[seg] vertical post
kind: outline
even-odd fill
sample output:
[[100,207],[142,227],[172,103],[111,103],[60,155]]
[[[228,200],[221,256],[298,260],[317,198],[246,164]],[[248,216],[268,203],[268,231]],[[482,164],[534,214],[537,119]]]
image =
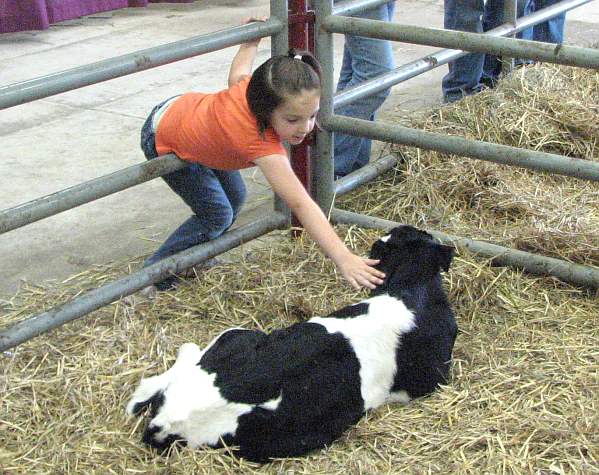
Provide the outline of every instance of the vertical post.
[[[310,26],[314,21],[314,16],[312,11],[308,11],[307,4],[307,0],[290,0],[289,5],[288,24],[289,22],[289,48],[294,48],[302,50],[307,50],[313,53],[313,43],[310,42]],[[290,147],[290,158],[292,167],[295,173],[308,192],[312,195],[310,182],[311,172],[310,147],[312,140],[312,133],[301,144]],[[293,226],[300,226],[299,222],[293,217]]]
[[311,10],[307,13],[311,16],[311,20],[308,23],[307,39],[308,49],[310,52],[315,53],[315,15],[313,10]]
[[[270,12],[271,16],[277,18],[285,27],[278,33],[272,36],[271,41],[271,52],[272,56],[287,54],[289,41],[288,4],[287,0],[270,0]],[[275,202],[274,204],[275,210],[289,216],[289,211],[285,203],[275,194]]]
[[[502,23],[509,23],[516,27],[517,22],[518,10],[518,0],[505,0],[503,8],[503,18]],[[503,57],[501,58],[502,64],[502,71],[503,75],[507,75],[513,70],[514,66],[514,58]],[[512,33],[511,37],[515,37],[516,35]]]
[[[320,107],[320,115],[326,117],[334,113],[333,102],[335,85],[334,80],[334,63],[333,34],[325,31],[322,27],[322,21],[332,14],[333,8],[333,0],[320,0],[315,3],[316,20],[315,25],[315,44],[316,56],[322,66],[322,93]],[[316,148],[313,158],[313,164],[314,174],[312,178],[313,192],[314,199],[326,214],[332,208],[334,197],[334,172],[333,149],[333,133],[325,130],[318,130],[316,136]]]

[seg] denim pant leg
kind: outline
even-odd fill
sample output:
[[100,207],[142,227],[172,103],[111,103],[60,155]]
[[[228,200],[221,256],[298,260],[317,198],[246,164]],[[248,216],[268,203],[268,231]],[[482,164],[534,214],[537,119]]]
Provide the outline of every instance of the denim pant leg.
[[246,192],[244,183],[239,171],[228,171],[214,170],[199,164],[193,164],[186,168],[163,176],[163,178],[172,190],[176,192],[191,209],[194,214],[183,223],[173,232],[156,252],[146,261],[145,265],[149,265],[159,260],[204,242],[217,238],[222,234],[232,225],[244,202]]
[[[484,58],[484,53],[470,53],[449,63],[449,73],[442,78],[442,91],[445,100],[449,102],[457,100],[465,95],[477,92],[480,88],[479,80],[482,74]],[[483,32],[482,18],[485,10],[484,0],[444,0],[444,29],[479,33]]]
[[[350,35],[345,35],[343,62],[337,87],[337,91],[352,87],[393,70],[394,66],[391,42]],[[334,148],[335,174],[342,177],[366,165],[370,159],[371,145],[370,139],[334,133]],[[374,120],[375,113],[389,95],[390,90],[388,89],[354,102],[335,111],[337,114],[365,120]],[[396,3],[390,2],[364,12],[359,17],[384,21],[392,21]]]
[[[518,11],[518,17],[526,16],[534,12],[534,0],[519,0],[517,5]],[[517,38],[527,40],[533,40],[533,27],[531,27],[522,31],[516,35]],[[530,62],[530,60],[525,60],[521,61],[517,60],[517,62]]]
[[353,74],[352,65],[352,59],[350,54],[349,49],[344,47],[342,63],[338,81],[337,86],[337,92],[341,91],[347,88],[348,85],[352,79]]
[[[563,44],[565,18],[566,14],[563,13],[547,21],[533,27],[533,40],[541,42]],[[558,2],[560,0],[534,0],[535,5],[534,10],[537,11],[550,6]]]
[[[497,27],[504,23],[503,18],[503,9],[504,5],[503,0],[488,0],[485,9],[485,14],[483,18],[483,30],[487,31]],[[485,57],[482,76],[482,82],[487,85],[495,82],[499,77],[502,69],[502,65],[499,57],[491,54],[486,54]],[[533,12],[533,0],[518,0],[517,5],[517,17],[520,18]],[[517,34],[516,37],[520,39],[533,40],[533,28],[531,27]],[[525,59],[515,58],[515,64],[528,64],[532,61]]]
[[[504,0],[487,0],[485,4],[482,23],[483,25],[483,33],[499,26],[503,23],[503,16]],[[483,69],[481,75],[481,84],[488,86],[493,85],[499,78],[502,68],[502,64],[498,56],[491,54],[484,54]],[[518,16],[522,16],[522,12],[518,12]]]

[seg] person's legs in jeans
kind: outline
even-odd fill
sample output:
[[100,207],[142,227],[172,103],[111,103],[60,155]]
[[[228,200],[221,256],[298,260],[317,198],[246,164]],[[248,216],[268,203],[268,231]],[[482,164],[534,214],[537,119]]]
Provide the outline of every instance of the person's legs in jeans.
[[[535,26],[527,29],[518,34],[517,38],[536,41],[561,44],[563,40],[565,20],[565,12],[552,19]],[[519,10],[519,16],[525,16],[543,8],[545,8],[558,2],[560,0],[521,0],[518,5]],[[534,60],[519,58],[515,60],[515,65],[529,65],[534,63]],[[521,8],[524,10],[522,15],[520,13]],[[520,4],[521,2],[525,4],[522,7]]]
[[199,164],[193,164],[186,168],[163,176],[170,188],[177,193],[190,208],[194,214],[178,227],[146,262],[146,266],[193,246],[216,238],[223,234],[233,223],[245,199],[245,186],[239,171],[228,171],[214,170]]
[[[386,73],[394,69],[392,46],[389,41],[373,39],[351,35],[345,35],[344,53],[342,66],[336,91],[347,89]],[[366,165],[370,161],[371,145],[370,139],[335,133],[334,138],[335,176],[344,176]],[[374,120],[375,113],[389,95],[388,89],[354,102],[346,106],[336,109],[335,113],[346,116],[366,120]],[[392,2],[361,13],[360,18],[384,21],[392,21],[396,3]]]
[[[504,0],[487,0],[485,4],[482,24],[484,33],[499,26],[503,23],[503,16]],[[490,54],[484,54],[483,68],[480,80],[481,85],[488,87],[493,87],[501,74],[502,64],[498,56]],[[522,12],[518,12],[518,16],[521,16]]]
[[[497,27],[504,23],[503,18],[503,12],[504,4],[503,0],[488,0],[485,9],[485,15],[483,19],[483,28],[485,32]],[[493,87],[501,74],[502,68],[502,64],[499,58],[495,55],[487,54],[485,58],[481,80],[482,84],[488,87]],[[517,0],[517,17],[520,18],[533,12],[534,4],[532,0]],[[516,34],[516,38],[528,40],[532,40],[533,36],[533,27]],[[531,61],[527,59],[515,58],[515,65],[531,64]]]
[[337,86],[337,92],[341,91],[347,88],[348,85],[352,79],[353,75],[352,66],[352,59],[348,48],[344,47],[342,64],[338,81]]
[[[460,99],[466,95],[478,92],[481,87],[480,83],[483,67],[484,53],[470,53],[448,63],[449,73],[442,78],[442,90],[445,102],[452,102]],[[485,10],[484,0],[444,0],[444,28],[454,30],[478,33],[483,33],[482,17]]]
[[[535,41],[550,43],[555,43],[559,44],[563,43],[565,19],[566,13],[559,14],[560,15],[540,24],[534,26],[533,39]],[[560,0],[535,0],[535,11],[548,7],[558,2]]]
[[[535,0],[518,0],[517,8],[518,10],[518,17],[521,17],[529,15],[534,12],[535,6]],[[522,31],[516,35],[517,38],[527,40],[533,40],[533,27],[531,27]],[[530,60],[525,60],[523,61],[527,62]]]

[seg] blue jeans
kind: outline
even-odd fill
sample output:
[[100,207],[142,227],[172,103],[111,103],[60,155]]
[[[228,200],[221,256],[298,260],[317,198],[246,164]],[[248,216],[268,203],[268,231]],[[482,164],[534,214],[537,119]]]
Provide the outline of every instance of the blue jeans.
[[[525,30],[525,33],[529,36],[523,39],[531,39],[535,41],[560,44],[563,43],[565,20],[566,13],[563,13],[549,20],[535,26],[531,29]],[[531,11],[537,11],[559,2],[561,0],[531,0]]]
[[[347,89],[391,71],[395,68],[391,42],[350,35],[345,35],[343,60],[337,87],[337,92]],[[369,162],[371,150],[371,139],[335,133],[334,139],[335,176],[344,176],[364,166]],[[374,121],[375,113],[389,95],[390,89],[388,89],[334,110],[336,114],[360,119]],[[392,21],[396,3],[392,1],[356,15],[361,18],[384,21]]]
[[[501,71],[501,64],[497,56],[480,53],[471,53],[449,63],[449,73],[442,79],[442,89],[445,102],[452,102],[465,96],[480,91],[484,85],[492,85],[498,78]],[[444,28],[448,29],[478,33],[482,33],[497,27],[503,23],[503,0],[470,0],[444,0]],[[563,42],[563,34],[565,13],[553,19],[519,33],[516,37],[529,40],[557,43]],[[518,17],[526,15],[537,9],[544,8],[560,0],[523,0],[518,3]]]
[[[144,262],[144,267],[191,247],[216,238],[225,232],[233,223],[245,200],[246,190],[243,180],[239,171],[227,171],[211,169],[200,164],[194,163],[186,168],[167,174],[162,177],[171,189],[180,196],[191,209],[194,214],[179,226],[167,239],[154,254]],[[155,145],[155,134],[152,128],[152,120],[161,103],[152,110],[142,127],[141,136],[141,147],[147,159],[150,160],[158,156]],[[176,278],[172,277],[156,285],[161,291],[173,286]]]

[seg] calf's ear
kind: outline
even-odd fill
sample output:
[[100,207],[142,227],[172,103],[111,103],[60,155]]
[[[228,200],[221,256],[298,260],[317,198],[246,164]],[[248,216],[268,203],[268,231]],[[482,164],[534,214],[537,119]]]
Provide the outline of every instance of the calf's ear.
[[370,252],[370,256],[368,256],[372,259],[382,259],[385,254],[386,249],[386,245],[387,246],[385,242],[379,239],[373,245]]
[[446,245],[436,244],[437,258],[439,269],[446,272],[448,271],[454,254],[454,248]]

